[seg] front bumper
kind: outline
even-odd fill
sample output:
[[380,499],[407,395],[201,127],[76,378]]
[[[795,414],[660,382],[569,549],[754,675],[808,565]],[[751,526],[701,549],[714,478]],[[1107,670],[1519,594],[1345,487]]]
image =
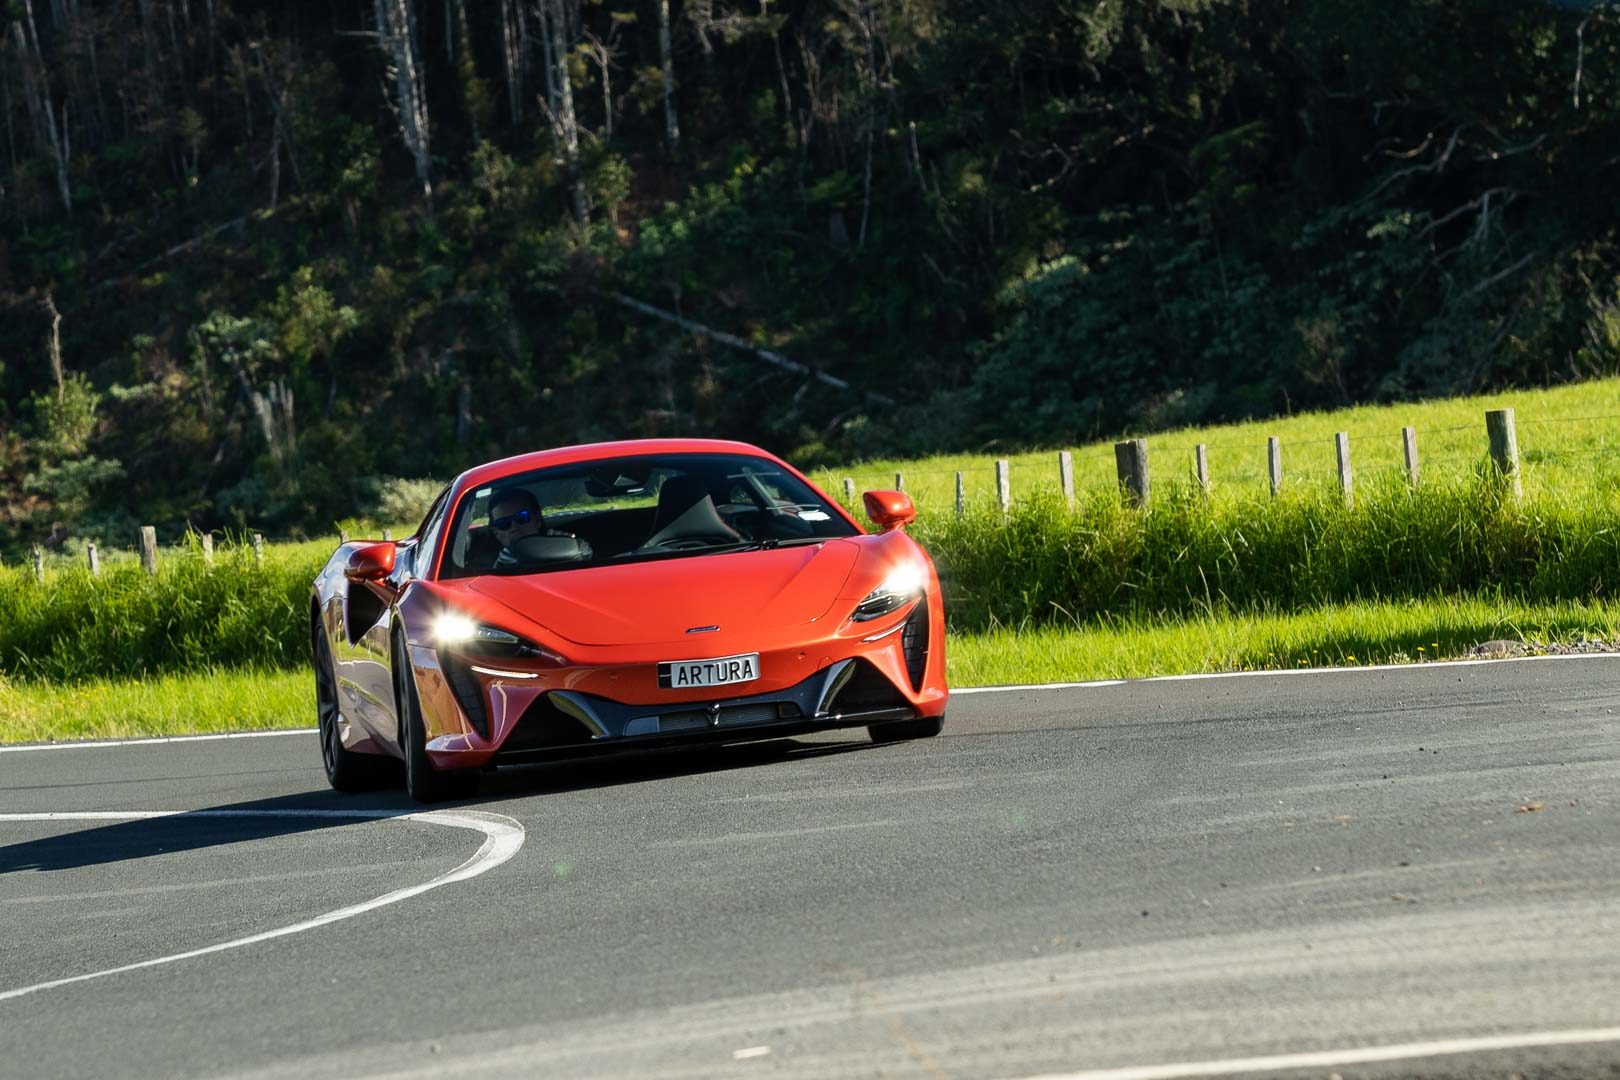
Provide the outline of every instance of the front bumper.
[[643,663],[510,671],[417,645],[410,649],[429,728],[427,755],[439,769],[460,769],[711,742],[744,741],[937,715],[945,710],[943,619],[935,597],[924,597],[896,623],[863,638],[806,642],[761,651],[763,676],[746,696],[706,697],[725,690],[664,692],[647,685],[655,666]]
[[880,697],[845,694],[861,675],[857,689],[873,689],[879,678],[865,660],[845,659],[786,690],[714,700],[701,707],[679,702],[663,706],[628,705],[588,694],[556,690],[535,700],[493,758],[495,764],[550,760],[566,757],[675,746],[703,742],[721,742],[783,737],[812,731],[915,718],[919,711],[896,695],[886,702]]

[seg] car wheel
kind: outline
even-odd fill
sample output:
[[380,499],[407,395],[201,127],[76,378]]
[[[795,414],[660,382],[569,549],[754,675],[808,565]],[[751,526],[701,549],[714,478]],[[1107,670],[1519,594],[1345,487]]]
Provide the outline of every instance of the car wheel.
[[426,803],[470,797],[477,791],[478,774],[475,770],[441,771],[435,768],[426,752],[426,734],[415,682],[410,673],[408,655],[402,638],[395,636],[393,667],[397,717],[400,725],[400,743],[405,765],[405,784],[408,795],[415,801]]
[[943,731],[944,715],[933,717],[922,717],[910,720],[894,721],[869,726],[868,731],[874,743],[884,743],[938,736]]
[[323,628],[317,627],[313,639],[313,655],[319,735],[324,767],[330,786],[337,791],[352,792],[369,790],[390,785],[396,780],[397,770],[390,761],[379,756],[351,751],[343,746],[338,724],[339,709],[335,669],[329,643]]

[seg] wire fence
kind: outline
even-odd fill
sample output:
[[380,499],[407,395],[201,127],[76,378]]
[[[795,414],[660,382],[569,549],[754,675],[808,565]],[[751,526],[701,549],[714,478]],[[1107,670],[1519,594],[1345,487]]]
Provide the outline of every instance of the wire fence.
[[1126,498],[1148,503],[1154,482],[1201,487],[1207,495],[1262,491],[1277,495],[1309,485],[1336,485],[1347,501],[1354,499],[1357,481],[1387,483],[1396,478],[1412,485],[1496,474],[1519,490],[1562,488],[1604,479],[1610,487],[1620,486],[1620,456],[1613,451],[1620,438],[1620,414],[1516,418],[1512,409],[1488,411],[1478,422],[1426,428],[1356,428],[1315,437],[1224,439],[1201,443],[1146,438],[1072,449],[963,460],[960,468],[938,466],[820,470],[815,477],[826,491],[857,508],[861,491],[893,488],[909,493],[920,510],[965,509],[990,497],[1006,508],[1017,498],[1058,491],[1074,501],[1099,489],[1122,489]]

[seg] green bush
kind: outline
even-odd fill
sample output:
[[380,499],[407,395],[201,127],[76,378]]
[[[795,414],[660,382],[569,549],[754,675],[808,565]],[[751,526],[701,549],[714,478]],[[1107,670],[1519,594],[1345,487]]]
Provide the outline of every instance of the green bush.
[[1514,501],[1488,476],[1467,483],[1410,489],[1395,481],[1367,485],[1349,508],[1335,491],[1298,488],[1275,500],[1262,495],[1206,501],[1193,485],[1165,485],[1149,511],[1126,508],[1114,492],[1098,491],[1071,508],[1056,494],[1037,493],[1003,514],[994,505],[976,504],[966,515],[924,514],[912,531],[931,552],[946,580],[949,617],[957,629],[1077,621],[1127,614],[1173,615],[1232,610],[1294,610],[1341,602],[1494,592],[1525,600],[1577,600],[1608,596],[1620,583],[1620,511],[1613,497],[1586,491],[1579,500],[1552,496]]
[[30,570],[11,568],[0,571],[0,673],[26,678],[69,681],[104,676],[137,676],[235,666],[281,669],[301,663],[307,654],[307,603],[312,581],[325,558],[308,552],[270,557],[259,567],[248,545],[222,545],[211,568],[197,551],[166,551],[155,578],[129,562],[104,567],[98,578],[82,567],[52,573],[44,584],[34,581]]

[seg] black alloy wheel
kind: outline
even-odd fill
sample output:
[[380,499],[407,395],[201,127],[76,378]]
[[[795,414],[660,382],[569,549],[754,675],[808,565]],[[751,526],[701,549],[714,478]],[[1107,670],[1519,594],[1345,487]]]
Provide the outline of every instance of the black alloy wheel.
[[910,720],[895,721],[867,726],[869,734],[874,743],[886,743],[939,736],[943,730],[944,718],[943,714],[936,717],[922,717]]
[[441,771],[435,768],[426,752],[426,735],[415,679],[411,676],[409,658],[402,633],[395,633],[393,652],[393,671],[400,746],[404,760],[406,791],[414,801],[428,803],[470,797],[476,793],[479,777],[477,770]]
[[342,744],[338,722],[339,716],[338,697],[334,662],[324,629],[317,620],[314,630],[312,647],[315,676],[319,737],[326,776],[333,789],[344,792],[364,791],[386,786],[395,781],[397,771],[389,760],[376,755],[358,753],[347,749]]

